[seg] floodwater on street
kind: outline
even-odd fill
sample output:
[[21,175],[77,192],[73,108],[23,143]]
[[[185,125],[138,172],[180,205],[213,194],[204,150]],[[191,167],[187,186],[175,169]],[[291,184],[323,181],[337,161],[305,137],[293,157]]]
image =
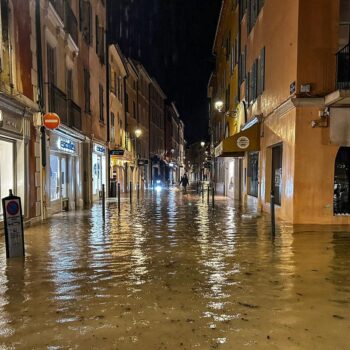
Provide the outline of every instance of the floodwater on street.
[[217,201],[214,209],[193,192],[186,195],[172,189],[168,192],[148,194],[130,207],[125,197],[120,216],[115,202],[108,203],[105,223],[102,218],[100,203],[90,210],[65,213],[54,216],[47,224],[26,229],[26,259],[5,259],[4,237],[0,236],[0,349],[117,349],[121,350],[196,349],[350,349],[350,227],[279,226],[275,239],[271,239],[269,217],[252,215],[253,207],[240,208],[231,201],[223,198]]

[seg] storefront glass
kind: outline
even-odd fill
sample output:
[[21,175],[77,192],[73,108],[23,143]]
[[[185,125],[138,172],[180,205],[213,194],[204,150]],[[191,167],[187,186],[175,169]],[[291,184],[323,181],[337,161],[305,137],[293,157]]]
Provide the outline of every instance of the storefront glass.
[[55,155],[51,155],[50,158],[50,200],[53,201],[60,199],[60,170],[59,157]]
[[[0,139],[0,187],[1,199],[9,195],[9,190],[12,189],[16,192],[14,180],[14,143],[10,141],[7,141]],[[0,205],[0,212],[2,215],[2,205]]]
[[248,180],[248,194],[255,197],[258,197],[258,173],[259,153],[257,152],[253,152],[255,153],[250,153],[248,156],[248,170],[247,174]]
[[106,160],[105,151],[106,151],[104,147],[97,144],[95,144],[94,147],[94,151],[92,155],[92,163],[93,185],[93,196],[95,200],[99,199],[103,184],[106,184]]

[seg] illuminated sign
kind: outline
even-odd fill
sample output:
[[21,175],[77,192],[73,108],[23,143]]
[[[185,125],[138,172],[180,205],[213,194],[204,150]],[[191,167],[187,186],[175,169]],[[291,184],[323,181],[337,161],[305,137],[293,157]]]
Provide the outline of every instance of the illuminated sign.
[[95,144],[94,147],[94,151],[97,153],[104,154],[106,150],[105,147],[101,146],[102,145]]
[[58,138],[57,146],[59,150],[69,153],[76,153],[76,145],[71,141],[67,139],[62,138]]
[[111,156],[124,156],[125,150],[121,149],[117,149],[115,150],[111,150],[110,153]]

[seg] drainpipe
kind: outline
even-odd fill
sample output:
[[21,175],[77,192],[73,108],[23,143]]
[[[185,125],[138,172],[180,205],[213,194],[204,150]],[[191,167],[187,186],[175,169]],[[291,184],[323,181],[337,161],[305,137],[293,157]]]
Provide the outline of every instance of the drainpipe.
[[[124,117],[125,133],[124,138],[125,136],[125,151],[127,148],[127,131],[128,127],[127,112],[127,102],[126,97],[127,91],[126,87],[127,81],[127,75],[123,78],[124,84],[123,83],[124,99]],[[127,166],[127,162],[125,166],[124,165],[125,171],[124,186],[124,190],[126,193],[127,189],[128,179],[127,174],[128,176]]]
[[[37,80],[38,92],[37,101],[39,108],[40,115],[44,112],[44,97],[43,68],[42,49],[41,26],[40,0],[35,0],[35,19],[36,41],[37,63]],[[46,217],[44,202],[45,195],[44,192],[45,179],[46,155],[46,134],[45,127],[41,125],[40,130],[40,194],[40,204],[41,220],[44,221]]]

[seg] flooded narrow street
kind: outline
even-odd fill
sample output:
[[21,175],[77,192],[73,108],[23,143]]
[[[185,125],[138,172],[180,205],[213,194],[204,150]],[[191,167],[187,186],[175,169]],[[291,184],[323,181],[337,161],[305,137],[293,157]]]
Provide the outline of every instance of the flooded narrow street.
[[117,349],[121,350],[194,349],[348,349],[350,345],[350,229],[346,227],[279,227],[275,240],[271,239],[268,217],[247,215],[250,209],[238,210],[230,200],[219,200],[213,209],[194,194],[184,195],[175,191],[151,194],[131,206],[125,201],[122,206],[122,214],[118,215],[116,203],[110,201],[104,224],[99,204],[88,211],[57,215],[46,224],[25,230],[26,258],[6,261],[3,235],[0,244],[0,349]]

